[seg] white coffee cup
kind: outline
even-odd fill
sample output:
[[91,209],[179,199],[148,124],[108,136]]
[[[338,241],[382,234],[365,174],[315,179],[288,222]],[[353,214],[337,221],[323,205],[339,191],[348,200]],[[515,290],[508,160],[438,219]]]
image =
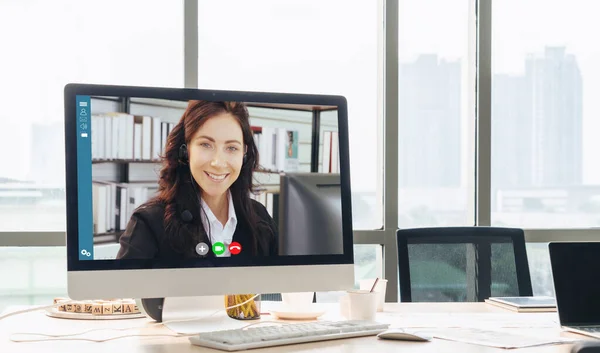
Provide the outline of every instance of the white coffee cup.
[[[377,292],[377,311],[382,313],[383,309],[383,305],[385,301],[385,297],[387,286],[387,279],[379,279],[375,287],[374,292]],[[360,281],[360,290],[371,290],[376,279],[366,279]]]
[[300,309],[307,308],[313,302],[314,292],[294,292],[290,293],[281,293],[283,305],[290,308]]
[[353,290],[348,292],[349,320],[364,320],[373,321],[375,320],[377,305],[377,292],[371,292],[368,290]]

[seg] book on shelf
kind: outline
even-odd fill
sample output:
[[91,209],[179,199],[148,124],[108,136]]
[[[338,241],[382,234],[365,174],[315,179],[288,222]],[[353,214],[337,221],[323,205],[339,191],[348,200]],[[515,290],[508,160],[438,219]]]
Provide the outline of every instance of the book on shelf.
[[174,123],[162,121],[160,117],[140,116],[117,112],[99,114],[93,114],[91,120],[91,147],[93,160],[124,160],[157,161],[164,152],[164,147],[167,142],[168,135],[175,125]]
[[323,142],[321,160],[320,172],[325,173],[340,173],[339,148],[339,137],[337,131],[323,131]]
[[521,297],[491,297],[485,300],[486,303],[508,309],[513,311],[522,312],[556,312],[556,302],[555,298],[547,296],[523,296]]
[[283,157],[284,171],[295,171],[299,170],[299,159],[298,154],[299,142],[298,131],[290,130],[284,130],[287,138],[283,141],[284,145],[283,148],[285,156]]
[[94,180],[92,184],[93,202],[93,230],[94,234],[117,233],[122,232],[126,227],[129,219],[137,207],[141,205],[156,194],[159,186],[155,183],[148,183],[138,182],[124,183],[108,181],[100,181]]
[[298,171],[299,167],[298,147],[299,139],[299,135],[298,131],[284,128],[265,127],[257,126],[252,126],[253,137],[259,153],[259,163],[265,170],[287,172],[291,172]]

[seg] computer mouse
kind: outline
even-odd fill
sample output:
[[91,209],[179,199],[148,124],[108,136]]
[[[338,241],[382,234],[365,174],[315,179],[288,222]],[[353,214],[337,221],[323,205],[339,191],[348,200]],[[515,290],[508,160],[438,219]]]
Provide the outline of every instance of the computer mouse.
[[432,340],[432,337],[423,333],[417,332],[413,332],[407,331],[403,329],[396,329],[392,328],[378,334],[377,337],[381,339],[401,340],[414,341],[419,341],[423,342]]

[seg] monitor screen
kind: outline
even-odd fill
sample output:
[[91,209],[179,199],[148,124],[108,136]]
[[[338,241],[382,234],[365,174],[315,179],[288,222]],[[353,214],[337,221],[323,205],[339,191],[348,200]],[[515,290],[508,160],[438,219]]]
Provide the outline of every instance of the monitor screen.
[[352,263],[352,235],[350,206],[350,191],[348,172],[347,116],[345,98],[334,96],[85,85],[68,85],[65,91],[67,177],[69,270],[85,270],[340,264]]

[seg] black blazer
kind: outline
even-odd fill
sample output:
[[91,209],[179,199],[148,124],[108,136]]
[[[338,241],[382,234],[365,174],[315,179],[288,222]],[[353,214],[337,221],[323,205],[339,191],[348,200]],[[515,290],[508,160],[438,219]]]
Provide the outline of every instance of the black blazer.
[[[175,228],[166,231],[164,222],[165,204],[158,201],[152,200],[137,208],[131,217],[124,232],[119,239],[120,248],[116,259],[145,259],[178,260],[193,258],[217,257],[211,250],[206,256],[199,256],[195,250],[195,245],[201,241],[212,247],[210,240],[201,228],[200,209],[197,198],[190,199],[184,197],[184,202],[176,205]],[[254,200],[250,200],[258,221],[256,225],[257,233],[256,255],[252,253],[253,247],[252,240],[249,234],[249,225],[246,219],[242,219],[240,212],[236,206],[237,225],[232,240],[241,244],[242,252],[237,257],[260,256],[273,256],[278,254],[278,232],[276,224],[262,204]],[[173,247],[171,243],[172,236],[189,237],[195,240],[182,251]]]

